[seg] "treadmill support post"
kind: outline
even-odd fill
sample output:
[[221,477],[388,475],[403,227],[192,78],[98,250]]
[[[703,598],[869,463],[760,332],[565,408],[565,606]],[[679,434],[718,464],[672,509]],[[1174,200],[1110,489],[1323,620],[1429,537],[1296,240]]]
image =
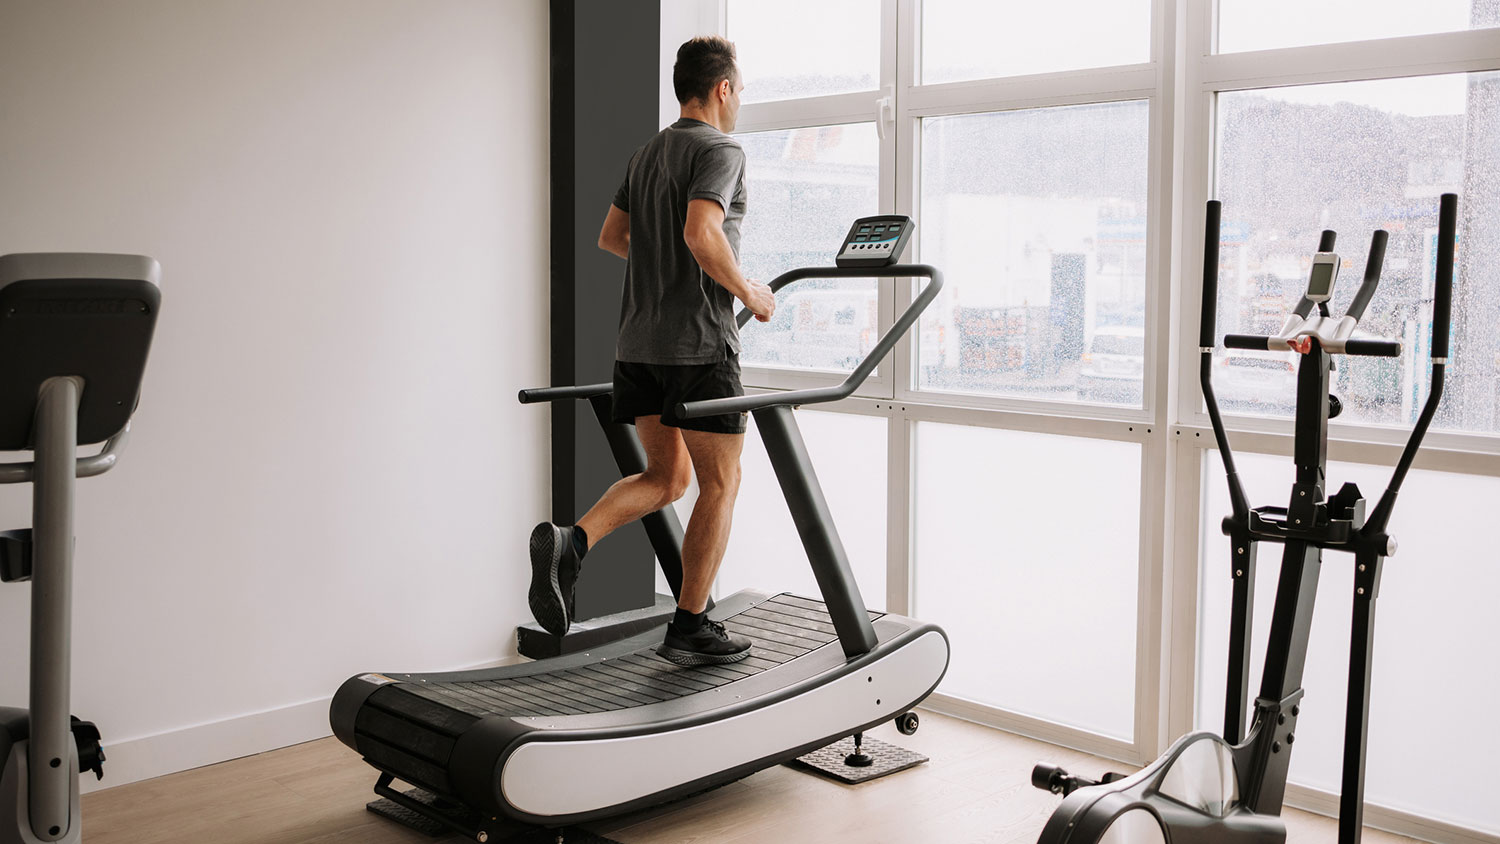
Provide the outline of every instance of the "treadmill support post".
[[758,428],[846,656],[852,659],[869,652],[877,643],[877,638],[844,549],[790,406],[777,405],[753,410]]

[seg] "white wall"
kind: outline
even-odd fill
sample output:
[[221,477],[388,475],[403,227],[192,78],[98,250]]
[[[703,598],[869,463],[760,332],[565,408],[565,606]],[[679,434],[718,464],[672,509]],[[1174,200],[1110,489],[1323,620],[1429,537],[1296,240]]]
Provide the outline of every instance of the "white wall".
[[[99,722],[110,753],[108,785],[326,735],[326,700],[346,677],[363,670],[436,670],[494,662],[513,651],[514,626],[526,619],[524,537],[546,511],[546,411],[516,404],[515,390],[547,381],[547,4],[522,0],[253,0],[7,1],[0,8],[0,251],[116,251],[149,253],[163,264],[163,308],[131,445],[118,470],[80,485],[74,632],[74,713]],[[0,703],[25,706],[28,586],[0,587]],[[30,487],[0,487],[0,529],[26,525]]]

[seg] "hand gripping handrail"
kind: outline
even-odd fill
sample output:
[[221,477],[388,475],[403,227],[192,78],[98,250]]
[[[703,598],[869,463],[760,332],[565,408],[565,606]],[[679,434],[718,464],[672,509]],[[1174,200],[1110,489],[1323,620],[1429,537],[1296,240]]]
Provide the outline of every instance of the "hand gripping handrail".
[[[779,405],[802,405],[837,401],[853,394],[889,353],[901,336],[906,333],[941,290],[944,281],[940,271],[927,264],[898,264],[879,268],[851,267],[815,267],[794,269],[774,279],[769,285],[773,293],[797,281],[809,278],[928,278],[929,282],[843,383],[834,386],[680,403],[674,410],[681,419],[751,411]],[[745,308],[737,316],[738,325],[744,326],[753,314]]]

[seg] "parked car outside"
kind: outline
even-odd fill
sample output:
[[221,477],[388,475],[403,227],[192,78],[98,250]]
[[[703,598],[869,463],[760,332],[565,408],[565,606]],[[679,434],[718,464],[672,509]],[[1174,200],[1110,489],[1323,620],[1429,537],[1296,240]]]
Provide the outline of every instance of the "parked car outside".
[[1142,404],[1144,363],[1144,329],[1136,326],[1109,326],[1096,329],[1087,351],[1081,356],[1076,383],[1078,400],[1138,406]]

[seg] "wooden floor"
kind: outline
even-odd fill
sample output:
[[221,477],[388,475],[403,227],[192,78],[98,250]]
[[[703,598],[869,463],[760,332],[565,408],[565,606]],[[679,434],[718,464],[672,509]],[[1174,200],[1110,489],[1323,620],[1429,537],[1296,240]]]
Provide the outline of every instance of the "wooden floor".
[[[869,734],[931,756],[928,764],[858,786],[847,786],[784,767],[773,768],[685,802],[591,826],[597,832],[627,844],[718,842],[737,844],[785,844],[808,841],[1033,843],[1058,798],[1029,786],[1031,764],[1045,759],[1093,775],[1116,766],[1087,756],[925,711],[918,734],[906,738],[886,724]],[[456,836],[436,840],[376,817],[364,810],[376,773],[332,738],[84,796],[85,840],[91,844],[407,844],[466,841]],[[1336,825],[1329,819],[1288,811],[1289,841],[1305,844],[1336,841]],[[1370,830],[1363,839],[1370,844],[1391,844],[1413,840]]]

